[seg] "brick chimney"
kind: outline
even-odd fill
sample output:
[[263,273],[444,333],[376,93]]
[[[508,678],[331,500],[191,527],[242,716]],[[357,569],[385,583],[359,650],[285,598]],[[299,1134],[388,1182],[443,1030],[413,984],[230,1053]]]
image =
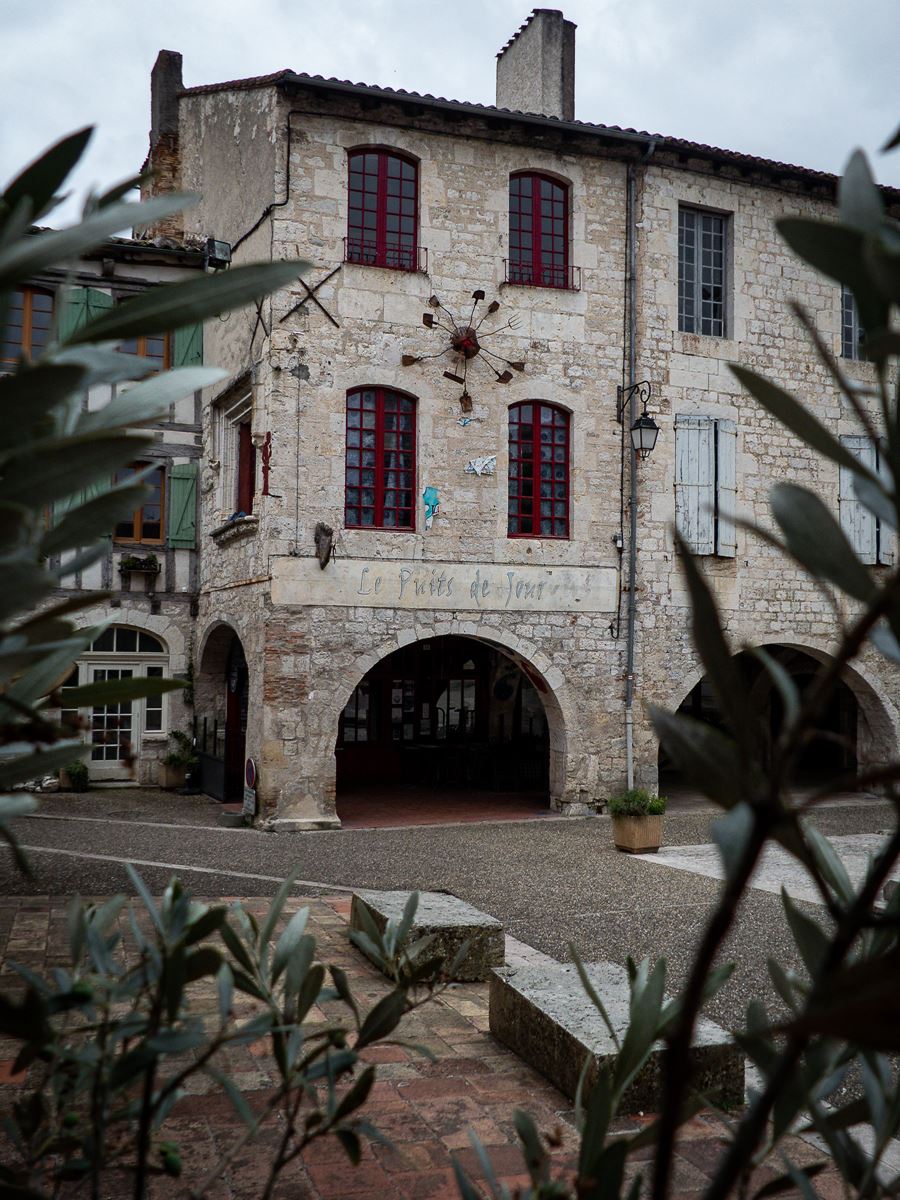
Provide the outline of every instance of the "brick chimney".
[[560,10],[534,9],[526,21],[497,55],[496,102],[498,107],[570,120],[574,120],[575,23],[567,20]]
[[[179,94],[183,88],[182,75],[182,54],[174,51],[160,50],[151,73],[151,118],[150,147],[146,168],[154,172],[154,177],[141,186],[142,200],[179,190],[181,172],[179,140]],[[184,220],[182,214],[178,213],[155,223],[139,233],[145,237],[166,237],[180,239],[184,237]]]

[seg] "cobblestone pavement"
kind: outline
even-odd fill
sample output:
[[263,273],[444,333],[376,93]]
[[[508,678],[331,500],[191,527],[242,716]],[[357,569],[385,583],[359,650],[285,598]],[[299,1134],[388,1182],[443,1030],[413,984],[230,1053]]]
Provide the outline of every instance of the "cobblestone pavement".
[[[483,1179],[468,1137],[472,1130],[486,1147],[497,1176],[511,1188],[526,1183],[512,1122],[514,1108],[527,1109],[543,1131],[558,1131],[561,1143],[553,1154],[556,1171],[572,1174],[577,1141],[568,1100],[489,1036],[486,984],[457,985],[406,1018],[400,1033],[432,1050],[435,1062],[398,1046],[373,1047],[364,1057],[377,1064],[378,1076],[366,1113],[393,1145],[368,1145],[359,1168],[350,1167],[339,1145],[322,1141],[284,1174],[273,1196],[280,1200],[445,1200],[458,1197],[451,1168],[454,1154],[476,1179]],[[176,1105],[163,1133],[181,1146],[185,1170],[184,1180],[155,1179],[152,1197],[179,1197],[220,1162],[243,1128],[228,1102],[207,1078],[191,1081],[188,1095]],[[11,992],[21,981],[4,963],[8,956],[40,972],[67,962],[66,904],[62,899],[36,896],[0,900],[0,989]],[[341,965],[348,973],[354,993],[368,1007],[376,1002],[388,985],[346,941],[347,897],[312,899],[309,929],[317,936],[321,960]],[[675,1179],[678,1196],[700,1196],[721,1151],[721,1124],[703,1113],[686,1125],[679,1144]],[[208,1194],[216,1200],[258,1200],[279,1128],[275,1124],[251,1147],[243,1150]],[[227,1066],[252,1109],[259,1111],[269,1098],[276,1076],[263,1046],[232,1048]],[[10,1076],[16,1044],[0,1039],[0,1109],[7,1109],[28,1083]],[[840,1182],[830,1169],[815,1181],[822,1200],[839,1200]],[[806,1143],[794,1142],[790,1155],[800,1165],[822,1157]],[[103,1195],[114,1200],[131,1192],[124,1178],[109,1180]],[[244,907],[260,916],[266,909],[265,899],[243,899]],[[197,995],[197,1009],[214,1006],[211,988]],[[754,1174],[753,1189],[775,1176],[767,1167]],[[643,1167],[649,1152],[643,1151],[628,1168],[630,1177]],[[285,919],[303,903],[299,898],[287,904]],[[314,1008],[310,1020],[325,1020],[325,1013]],[[637,1129],[647,1118],[619,1127]]]

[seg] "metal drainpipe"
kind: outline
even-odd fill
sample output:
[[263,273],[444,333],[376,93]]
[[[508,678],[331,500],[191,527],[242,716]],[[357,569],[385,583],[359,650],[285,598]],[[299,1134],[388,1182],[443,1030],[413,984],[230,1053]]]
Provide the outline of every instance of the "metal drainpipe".
[[[637,497],[637,456],[632,445],[630,451],[630,499],[629,554],[625,712],[626,764],[626,785],[629,790],[634,786],[633,719],[636,610]],[[631,389],[636,382],[636,298],[637,292],[635,196],[636,177],[635,164],[629,161],[626,179],[626,222],[628,251],[627,268],[628,319],[627,386]],[[629,400],[629,429],[637,417],[637,395],[632,391]],[[656,139],[652,139],[638,165],[644,166],[654,152]]]

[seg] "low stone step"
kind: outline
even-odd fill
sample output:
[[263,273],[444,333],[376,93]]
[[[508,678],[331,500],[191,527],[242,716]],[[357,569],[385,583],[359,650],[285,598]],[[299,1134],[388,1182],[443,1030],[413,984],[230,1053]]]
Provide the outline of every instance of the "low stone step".
[[[448,893],[420,892],[419,903],[411,933],[411,939],[431,934],[435,939],[427,953],[442,955],[450,962],[464,941],[470,941],[469,951],[453,978],[459,981],[476,981],[488,979],[492,969],[505,963],[504,932],[501,922]],[[401,919],[410,892],[362,890],[353,893],[349,927],[358,930],[362,928],[360,913],[363,909],[367,910],[379,931],[384,931],[389,919]]]
[[[573,1100],[586,1056],[593,1060],[585,1083],[588,1095],[600,1068],[615,1056],[615,1045],[602,1018],[584,990],[574,964],[551,964],[497,969],[491,975],[489,1010],[490,1032],[551,1081]],[[744,1056],[721,1027],[703,1018],[697,1025],[693,1053],[698,1088],[727,1107],[744,1103]],[[621,1042],[627,1028],[630,992],[627,971],[615,963],[601,962],[586,965],[587,974],[605,1006],[612,1025]],[[657,1043],[648,1062],[624,1096],[623,1113],[653,1112],[659,1109],[662,1092],[663,1047]]]

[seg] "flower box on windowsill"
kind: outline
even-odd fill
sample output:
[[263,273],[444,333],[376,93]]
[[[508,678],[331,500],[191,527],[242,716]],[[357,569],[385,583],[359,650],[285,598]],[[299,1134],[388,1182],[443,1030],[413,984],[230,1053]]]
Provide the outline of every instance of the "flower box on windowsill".
[[234,514],[224,523],[211,531],[210,535],[217,545],[222,545],[246,536],[254,534],[258,528],[259,518],[254,515]]
[[153,553],[143,557],[134,555],[123,556],[119,562],[119,569],[122,574],[139,573],[157,575],[160,571],[160,562]]

